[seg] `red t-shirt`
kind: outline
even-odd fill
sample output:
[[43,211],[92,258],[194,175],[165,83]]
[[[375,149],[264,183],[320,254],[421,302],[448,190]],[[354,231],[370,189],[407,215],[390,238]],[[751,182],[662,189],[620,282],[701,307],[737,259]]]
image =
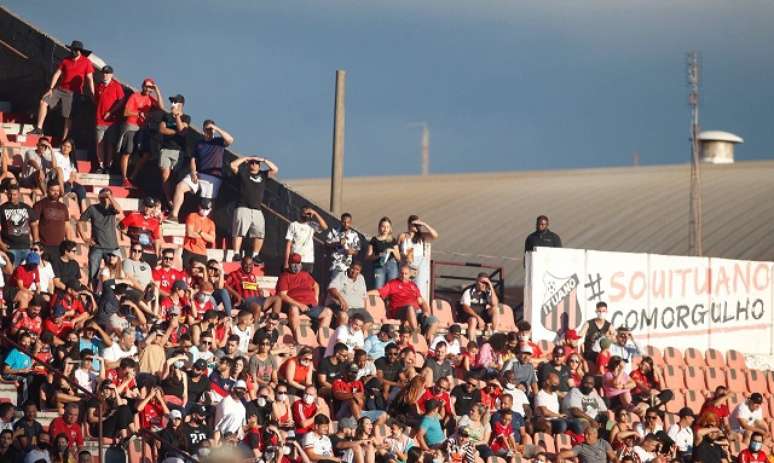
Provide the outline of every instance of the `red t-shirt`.
[[92,63],[87,57],[82,55],[76,59],[71,57],[64,58],[60,63],[59,68],[61,75],[58,84],[58,88],[67,91],[81,93],[87,74],[93,74],[94,70]]
[[277,294],[286,290],[288,296],[301,303],[314,307],[317,303],[317,294],[315,290],[315,281],[311,275],[305,271],[299,271],[298,273],[286,272],[281,273],[278,279],[276,287]]
[[178,280],[185,280],[186,274],[182,271],[171,268],[158,267],[152,271],[152,277],[154,281],[158,283],[159,289],[167,292],[171,292],[174,282]]
[[158,106],[157,100],[149,95],[144,95],[140,92],[134,92],[129,98],[126,104],[126,110],[133,113],[140,113],[136,116],[126,116],[126,123],[142,127],[145,121],[145,118],[147,114],[153,107]]
[[[106,375],[106,379],[112,384],[117,387],[121,385],[126,379],[121,377],[120,372],[118,368],[107,370]],[[133,389],[137,387],[136,378],[132,378],[127,387],[124,391]]]
[[[335,392],[346,393],[353,393],[364,392],[365,390],[364,384],[360,380],[348,381],[342,378],[334,380],[331,387],[332,393],[335,397]],[[338,407],[339,401],[335,401]]]
[[309,425],[308,427],[301,427],[301,422],[310,418],[317,414],[317,407],[316,403],[309,405],[305,403],[303,399],[297,399],[292,406],[292,415],[293,419],[296,424],[296,428],[295,432],[297,437],[306,433],[312,429],[313,425]]
[[225,283],[228,286],[236,292],[244,299],[255,297],[259,297],[261,295],[256,276],[251,273],[246,273],[240,268],[228,274]]
[[753,462],[762,463],[767,463],[768,459],[764,451],[760,451],[752,453],[748,447],[740,452],[738,456],[737,463],[755,463]]
[[132,244],[137,243],[148,243],[143,246],[146,251],[155,252],[153,246],[154,240],[161,239],[160,222],[154,217],[147,217],[141,212],[135,211],[128,214],[119,224],[121,228],[126,230]]
[[420,290],[413,281],[405,282],[399,279],[393,279],[379,289],[379,293],[382,299],[388,300],[388,315],[392,318],[396,311],[401,308],[407,306],[418,306],[418,300],[421,296]]
[[730,415],[730,411],[727,403],[720,405],[712,405],[712,401],[708,400],[702,406],[700,414],[703,415],[707,413],[711,413],[715,415],[719,419],[725,419]]
[[162,406],[158,401],[159,400],[154,398],[148,403],[146,405],[140,413],[140,418],[141,428],[148,430],[155,426],[160,428],[162,424],[162,420],[164,413]]
[[35,334],[39,336],[41,334],[43,322],[41,316],[39,315],[35,317],[30,317],[26,311],[20,311],[15,314],[14,328],[17,330],[25,330]]
[[54,437],[63,432],[68,437],[68,443],[72,446],[83,446],[84,440],[80,423],[67,424],[63,417],[57,417],[52,420],[49,426],[49,434]]
[[57,292],[52,299],[50,305],[52,309],[58,304],[62,306],[67,312],[72,310],[79,314],[83,314],[86,310],[79,298],[70,299],[69,297],[64,296],[62,292]]
[[37,265],[31,269],[28,269],[26,265],[19,265],[14,271],[12,275],[12,283],[16,286],[18,281],[22,281],[22,288],[26,289],[30,289],[33,283],[39,286],[40,279]]
[[496,404],[498,399],[502,393],[502,389],[496,388],[490,392],[487,391],[487,388],[482,388],[480,391],[480,403],[486,407],[491,411],[497,408]]
[[501,421],[497,421],[492,428],[491,446],[492,452],[497,452],[502,449],[507,449],[507,440],[513,433],[512,423],[505,425]]
[[169,297],[164,297],[160,303],[160,318],[163,318],[164,320],[168,320],[172,318],[171,310],[176,307],[180,310],[179,314],[185,314],[190,311],[190,306],[186,299],[179,299],[177,304]]
[[417,405],[421,413],[426,413],[426,402],[430,400],[435,400],[444,402],[444,408],[447,416],[452,416],[453,414],[450,397],[448,392],[442,392],[439,394],[434,394],[432,388],[427,388],[417,401]]
[[116,103],[124,98],[125,94],[122,86],[117,80],[113,79],[107,84],[101,82],[97,84],[95,88],[96,106],[96,126],[108,126],[120,120],[120,114],[113,113],[109,119],[105,119],[105,115],[111,110]]
[[63,320],[61,324],[57,324],[51,319],[46,319],[44,323],[45,331],[49,332],[61,339],[71,331],[75,327],[71,321]]
[[595,364],[596,366],[596,370],[597,374],[605,374],[607,371],[607,366],[609,361],[612,356],[608,349],[608,351],[603,351],[598,353]]

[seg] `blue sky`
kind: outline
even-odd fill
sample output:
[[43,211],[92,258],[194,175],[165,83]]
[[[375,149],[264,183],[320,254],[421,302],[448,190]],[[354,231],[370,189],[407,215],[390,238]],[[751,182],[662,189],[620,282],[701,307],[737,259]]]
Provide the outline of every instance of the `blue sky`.
[[639,151],[642,164],[679,163],[688,161],[688,119],[685,54],[691,48],[703,52],[702,127],[737,132],[747,143],[737,148],[737,159],[765,159],[774,154],[769,136],[774,118],[774,65],[769,47],[774,41],[774,3],[767,0],[728,1],[590,0],[402,0],[380,1],[348,0],[245,0],[133,1],[118,9],[117,2],[86,0],[59,1],[5,0],[4,5],[61,41],[82,40],[115,68],[121,80],[137,85],[145,75],[155,77],[166,94],[184,93],[195,121],[212,118],[236,137],[235,149],[244,154],[261,153],[279,162],[284,178],[321,177],[330,175],[334,75],[337,67],[348,70],[345,175],[413,174],[419,172],[419,129],[407,127],[414,121],[427,121],[431,128],[431,173],[611,166],[631,164],[632,152]]

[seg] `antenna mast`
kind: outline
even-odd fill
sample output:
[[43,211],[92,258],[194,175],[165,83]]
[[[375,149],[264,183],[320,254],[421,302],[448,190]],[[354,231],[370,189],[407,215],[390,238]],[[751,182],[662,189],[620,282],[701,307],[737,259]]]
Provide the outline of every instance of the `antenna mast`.
[[699,107],[700,95],[699,91],[700,83],[700,56],[698,52],[693,51],[688,53],[688,69],[689,103],[691,111],[690,137],[691,147],[690,199],[689,224],[689,251],[691,255],[703,256],[703,234],[701,176],[699,158]]

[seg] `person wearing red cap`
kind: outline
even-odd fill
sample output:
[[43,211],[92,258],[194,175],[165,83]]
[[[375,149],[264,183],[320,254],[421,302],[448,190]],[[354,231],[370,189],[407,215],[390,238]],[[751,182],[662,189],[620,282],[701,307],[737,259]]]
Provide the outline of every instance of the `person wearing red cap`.
[[[118,143],[118,148],[121,154],[120,165],[124,186],[131,186],[127,176],[129,157],[136,149],[137,142],[139,142],[138,132],[145,123],[145,119],[148,113],[154,108],[165,109],[161,90],[152,78],[147,78],[142,82],[142,91],[133,93],[129,98],[124,108],[124,114],[125,120]],[[136,166],[135,173],[139,170]]]
[[564,349],[565,360],[569,359],[569,357],[575,353],[579,353],[579,342],[581,338],[578,334],[576,330],[570,329],[565,331],[562,337],[562,342]]
[[44,133],[42,129],[49,108],[54,108],[61,103],[62,116],[64,120],[63,140],[68,138],[71,125],[70,113],[72,109],[74,94],[82,94],[84,81],[88,84],[91,95],[95,94],[93,76],[94,68],[88,57],[91,51],[84,49],[83,43],[79,41],[72,41],[68,47],[72,55],[63,59],[51,79],[49,87],[40,100],[37,122],[35,128],[29,133],[39,135]]

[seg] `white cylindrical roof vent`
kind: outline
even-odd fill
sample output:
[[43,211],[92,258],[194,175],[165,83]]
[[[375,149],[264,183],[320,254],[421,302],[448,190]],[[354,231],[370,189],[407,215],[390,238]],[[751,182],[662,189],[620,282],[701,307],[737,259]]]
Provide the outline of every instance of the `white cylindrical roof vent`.
[[714,164],[729,164],[734,162],[734,145],[744,143],[742,138],[732,133],[721,131],[705,131],[700,133],[698,138],[701,144],[701,161]]

